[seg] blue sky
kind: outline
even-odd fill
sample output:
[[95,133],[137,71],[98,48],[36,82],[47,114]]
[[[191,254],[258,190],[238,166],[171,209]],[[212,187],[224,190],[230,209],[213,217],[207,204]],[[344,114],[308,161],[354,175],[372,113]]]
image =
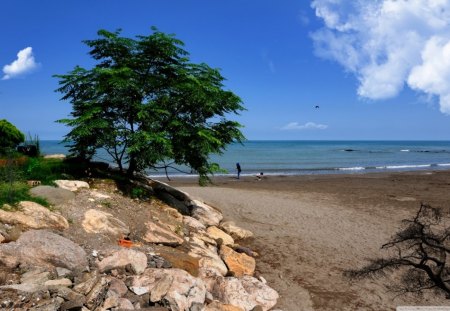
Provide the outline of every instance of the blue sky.
[[194,62],[205,62],[214,67],[221,68],[223,76],[227,78],[226,87],[241,97],[247,110],[236,119],[245,126],[243,131],[248,139],[329,139],[333,140],[368,139],[450,140],[450,1],[442,0],[314,0],[229,0],[225,1],[197,0],[136,0],[132,1],[104,0],[39,0],[1,0],[0,41],[0,119],[6,118],[25,133],[37,134],[42,139],[61,139],[68,130],[54,121],[70,114],[70,104],[59,100],[61,95],[54,92],[59,83],[52,75],[66,73],[76,65],[91,67],[93,63],[81,41],[95,38],[99,29],[114,30],[121,27],[125,36],[148,35],[152,25],[167,33],[173,33],[183,41]]

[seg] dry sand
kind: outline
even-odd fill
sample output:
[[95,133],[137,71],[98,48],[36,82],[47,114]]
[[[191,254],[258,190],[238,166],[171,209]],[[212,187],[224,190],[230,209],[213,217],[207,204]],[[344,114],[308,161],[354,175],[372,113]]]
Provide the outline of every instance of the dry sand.
[[257,263],[257,270],[281,296],[276,307],[285,311],[312,310],[394,310],[397,305],[450,305],[449,300],[429,294],[420,297],[403,295],[397,298],[383,286],[391,279],[366,280],[353,282],[342,276],[344,270],[362,266],[366,260],[383,254],[380,248],[400,227],[400,221],[415,214],[422,201],[437,207],[446,207],[450,201],[450,171],[385,174],[345,175],[279,177],[269,176],[260,181],[250,176],[237,180],[233,178],[216,178],[212,186],[198,187],[193,179],[178,179],[170,183],[222,210],[225,218],[234,220],[237,224],[254,232],[255,238],[244,243],[260,253]]

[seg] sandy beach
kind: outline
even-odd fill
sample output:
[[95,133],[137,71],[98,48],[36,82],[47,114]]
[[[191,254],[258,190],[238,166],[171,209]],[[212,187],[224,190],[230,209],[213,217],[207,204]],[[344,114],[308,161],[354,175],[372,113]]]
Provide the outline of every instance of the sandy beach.
[[428,293],[421,297],[407,295],[397,296],[384,287],[391,279],[351,281],[343,276],[343,271],[364,265],[367,258],[373,258],[384,254],[379,248],[399,229],[401,220],[413,216],[423,201],[435,207],[447,207],[450,200],[450,171],[422,171],[418,172],[309,176],[268,176],[259,181],[254,177],[244,177],[239,180],[229,177],[213,178],[213,186],[199,187],[194,178],[175,179],[169,183],[189,193],[222,210],[226,218],[234,220],[237,224],[254,232],[255,238],[243,243],[257,251],[261,255],[257,260],[257,273],[263,276],[281,295],[276,308],[286,311],[311,310],[393,310],[400,305],[449,305],[449,301],[442,296],[438,297]]

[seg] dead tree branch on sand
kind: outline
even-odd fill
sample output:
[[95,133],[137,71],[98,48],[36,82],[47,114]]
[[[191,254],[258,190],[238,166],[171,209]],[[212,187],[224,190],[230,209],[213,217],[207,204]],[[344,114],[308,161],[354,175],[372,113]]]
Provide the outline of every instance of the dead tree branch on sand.
[[383,245],[381,249],[385,250],[390,254],[385,258],[370,259],[368,264],[361,269],[346,271],[345,275],[350,278],[355,279],[383,277],[398,271],[401,275],[400,283],[387,288],[400,294],[409,293],[421,294],[424,290],[431,290],[445,295],[448,300],[450,296],[450,228],[448,224],[449,214],[444,215],[442,209],[434,208],[421,202],[420,208],[414,218],[403,220],[403,228],[394,235],[389,242]]

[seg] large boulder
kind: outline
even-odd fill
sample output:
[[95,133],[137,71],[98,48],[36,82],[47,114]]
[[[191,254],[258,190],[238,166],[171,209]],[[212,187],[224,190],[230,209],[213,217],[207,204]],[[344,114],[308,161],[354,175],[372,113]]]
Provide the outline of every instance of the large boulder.
[[155,246],[155,251],[162,257],[171,264],[172,268],[178,268],[186,271],[195,277],[199,276],[199,259],[196,257],[194,257],[183,251],[176,248],[164,246]]
[[80,189],[81,188],[85,188],[89,189],[90,188],[88,183],[83,181],[73,180],[55,180],[54,182],[57,186],[57,187],[72,191],[74,192]]
[[0,210],[0,222],[10,224],[18,224],[25,228],[38,229],[45,229],[47,228],[52,229],[63,230],[69,228],[69,223],[62,215],[52,212],[38,203],[27,201],[23,201],[18,204],[20,211],[10,212]]
[[104,259],[98,263],[98,267],[100,272],[104,272],[119,268],[124,268],[129,264],[137,275],[143,273],[147,266],[147,257],[144,253],[135,250],[123,248],[114,252],[109,256]]
[[112,214],[93,209],[90,209],[85,212],[83,221],[82,222],[82,226],[85,231],[89,233],[103,234],[112,236],[117,238],[121,238],[128,235],[130,231],[127,225],[119,219],[115,218]]
[[62,204],[75,198],[75,194],[72,192],[66,189],[58,188],[50,186],[46,186],[42,185],[43,186],[38,186],[31,189],[30,190],[30,194],[34,196],[41,197],[45,199],[50,203],[56,205]]
[[174,246],[181,245],[184,241],[182,238],[168,228],[167,228],[160,224],[158,224],[152,221],[148,221],[146,224],[147,230],[143,238],[143,240],[150,243],[154,243]]
[[240,307],[228,304],[224,304],[218,301],[213,301],[213,302],[209,304],[205,307],[204,311],[244,311],[244,309]]
[[199,231],[200,230],[206,230],[206,226],[198,220],[192,217],[188,216],[183,216],[183,224],[189,228],[191,230]]
[[176,269],[155,269],[151,268],[146,270],[142,275],[133,277],[132,282],[131,289],[145,289],[146,292],[151,293],[150,298],[152,302],[162,301],[168,304],[171,310],[178,311],[190,309],[192,305],[205,303],[206,290],[205,285],[201,279],[192,276],[184,270]]
[[5,244],[0,244],[0,263],[12,268],[20,265],[25,266],[62,267],[74,271],[84,271],[88,269],[87,255],[83,249],[73,242],[61,236],[45,230],[31,230],[23,233],[17,241]]
[[212,294],[217,299],[227,304],[232,304],[244,308],[245,311],[253,310],[256,306],[260,306],[264,311],[269,310],[275,305],[279,297],[278,293],[267,285],[255,278],[250,276],[245,276],[241,278],[227,277],[217,278]]
[[217,252],[217,248],[212,245],[208,245],[203,241],[199,239],[191,238],[189,247],[190,245],[189,255],[198,258],[199,262],[199,268],[206,270],[212,270],[216,271],[221,275],[226,275],[228,270],[225,264],[219,256]]
[[220,224],[220,228],[237,240],[248,238],[253,236],[253,234],[251,231],[241,228],[238,226],[232,221],[225,221]]
[[233,276],[240,277],[244,275],[248,275],[252,276],[254,273],[256,265],[255,259],[249,256],[244,253],[240,253],[236,252],[228,246],[222,245],[220,249],[220,256],[227,266],[229,271],[231,272]]
[[207,234],[216,241],[220,240],[223,242],[220,244],[229,245],[233,245],[234,243],[234,241],[232,237],[231,236],[215,226],[209,226],[207,230]]
[[223,218],[223,215],[219,211],[208,205],[200,201],[196,200],[192,200],[190,203],[192,217],[198,220],[202,223],[207,226],[217,226]]

